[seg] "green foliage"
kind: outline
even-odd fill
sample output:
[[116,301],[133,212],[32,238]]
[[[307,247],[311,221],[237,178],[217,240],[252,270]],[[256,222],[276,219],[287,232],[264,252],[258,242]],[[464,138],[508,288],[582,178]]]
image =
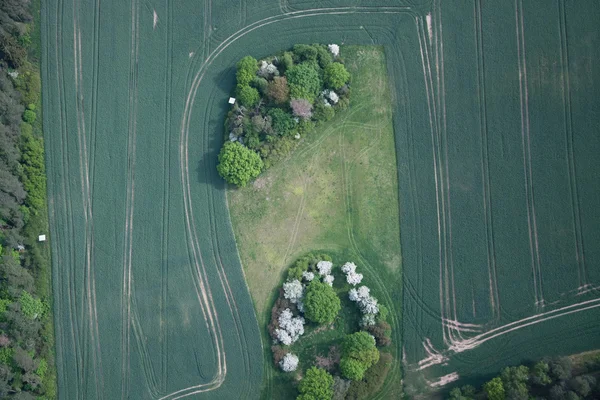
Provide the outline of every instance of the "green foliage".
[[287,280],[290,281],[296,279],[301,281],[303,272],[310,270],[308,269],[314,270],[316,264],[320,261],[332,261],[332,259],[329,255],[325,254],[317,254],[309,253],[296,260],[295,263],[288,270]]
[[572,375],[572,371],[573,365],[572,360],[568,357],[562,357],[550,360],[548,364],[550,369],[551,376],[557,380],[568,380]]
[[32,67],[28,67],[23,70],[15,80],[15,85],[17,89],[21,92],[24,104],[31,105],[31,104],[35,105],[39,101],[41,90],[41,83],[39,73],[31,68]]
[[334,117],[335,113],[334,108],[320,101],[314,106],[313,117],[314,119],[320,122],[325,122],[330,120]]
[[48,365],[45,359],[43,358],[42,358],[39,363],[39,365],[35,372],[42,380],[44,379],[46,374],[48,370]]
[[238,142],[226,142],[223,146],[218,157],[219,162],[217,169],[219,173],[227,182],[243,187],[251,180],[259,175],[263,168],[263,163],[258,154],[244,146]]
[[[45,207],[46,193],[46,180],[44,160],[44,149],[42,139],[34,136],[26,130],[22,130],[22,147],[23,185],[27,193],[26,203],[32,210],[34,214]],[[27,124],[23,124],[23,127],[27,127]]]
[[505,391],[501,377],[497,377],[484,384],[483,388],[487,395],[489,400],[505,400]]
[[341,303],[339,298],[331,286],[325,283],[320,282],[318,279],[314,279],[308,286],[306,292],[304,300],[305,313],[305,317],[311,321],[319,324],[330,323],[333,321],[338,314],[341,308]]
[[326,370],[316,367],[312,367],[307,370],[305,375],[298,387],[300,394],[297,398],[297,400],[307,399],[324,400],[330,400],[333,396],[333,377]]
[[316,48],[310,45],[301,44],[294,45],[292,50],[296,60],[299,62],[306,61],[316,61],[318,52]]
[[342,87],[350,79],[350,75],[343,64],[335,62],[330,64],[325,68],[324,73],[324,78],[325,84],[329,87],[333,89],[338,89]]
[[2,347],[4,348],[0,348],[0,364],[2,364],[9,365],[12,361],[14,352],[14,348],[10,347]]
[[[363,366],[363,373],[371,366],[379,361],[380,354],[376,346],[375,340],[369,333],[362,331],[347,335],[342,342],[342,356],[341,361],[342,369],[342,373],[347,379],[358,380],[362,379],[362,374],[356,375],[360,370],[356,365],[357,362]],[[345,372],[343,365],[351,367],[351,370],[346,370]],[[352,375],[345,375],[349,371],[350,371]],[[355,360],[356,362],[351,362],[347,360]]]
[[31,110],[25,110],[23,114],[23,120],[28,123],[32,125],[35,121],[37,117],[35,112]]
[[341,372],[343,377],[351,380],[355,381],[363,379],[364,374],[367,368],[363,363],[358,360],[351,358],[343,358],[340,363]]
[[476,392],[474,387],[470,385],[466,385],[461,388],[455,388],[450,391],[449,396],[449,400],[473,400],[475,396]]
[[552,380],[548,374],[550,369],[548,363],[544,361],[538,361],[533,367],[531,373],[531,378],[533,383],[538,385],[543,386],[550,384]]
[[45,313],[45,308],[41,300],[33,297],[31,294],[26,291],[23,291],[19,299],[19,302],[21,306],[21,310],[24,315],[31,319],[35,319],[42,318]]
[[284,71],[286,71],[293,67],[294,65],[293,57],[293,53],[291,52],[285,52],[281,58],[280,64],[283,66]]
[[27,105],[27,109],[33,111],[37,110],[36,109],[36,105],[33,103],[31,103]]
[[241,104],[246,107],[251,107],[255,105],[260,99],[260,95],[258,90],[248,85],[244,85],[238,84],[236,88],[236,94]]
[[251,86],[257,89],[261,95],[266,95],[268,87],[268,83],[269,83],[265,78],[257,76],[255,76],[250,84],[251,84]]
[[528,399],[528,389],[527,384],[529,376],[529,368],[523,365],[515,367],[507,367],[502,370],[500,376],[505,390],[509,397],[517,399],[519,398]]
[[290,68],[286,73],[287,80],[290,88],[290,94],[291,98],[303,98],[313,102],[321,90],[322,85],[318,70],[318,65],[313,62],[304,62]]
[[369,399],[381,389],[392,365],[393,358],[391,354],[387,353],[381,353],[379,361],[365,372],[362,380],[356,380],[352,381],[349,389],[346,395],[346,400],[356,400]]
[[284,111],[280,108],[272,108],[267,114],[272,118],[272,126],[275,131],[281,135],[284,136],[293,134],[296,127],[296,123],[292,116],[288,113]]
[[317,56],[318,62],[320,67],[324,69],[330,64],[333,62],[333,57],[331,53],[328,49],[327,46],[318,44],[314,44],[313,46],[317,51]]
[[238,85],[245,86],[249,85],[250,83],[256,75],[258,68],[257,60],[250,56],[246,56],[239,61],[236,65],[237,70],[236,74],[236,78]]
[[0,299],[0,319],[6,311],[8,306],[12,303],[12,301],[8,299]]

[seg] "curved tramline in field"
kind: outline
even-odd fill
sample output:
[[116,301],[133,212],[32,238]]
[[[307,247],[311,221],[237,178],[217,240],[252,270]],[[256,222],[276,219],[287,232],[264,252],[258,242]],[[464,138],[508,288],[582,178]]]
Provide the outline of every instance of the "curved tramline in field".
[[[381,168],[398,174],[401,225],[402,257],[386,242],[384,247],[398,256],[382,261],[366,246],[355,215],[373,219],[354,179],[374,148],[383,151],[377,141],[390,139],[375,121],[365,125],[353,118],[366,111],[351,106],[340,123],[375,134],[357,153],[335,126],[293,157],[317,157],[321,143],[336,143],[331,159],[339,159],[341,188],[336,193],[345,223],[339,232],[373,280],[389,310],[398,346],[410,371],[420,370],[432,384],[489,372],[525,358],[591,349],[598,334],[599,252],[593,245],[600,215],[594,201],[600,196],[594,177],[598,169],[598,123],[588,117],[597,113],[598,49],[588,46],[597,36],[597,10],[591,1],[572,3],[557,0],[542,10],[521,0],[499,4],[476,1],[452,7],[440,1],[324,2],[297,0],[231,4],[77,0],[42,5],[44,108],[56,323],[57,362],[60,398],[179,398],[201,393],[204,398],[256,397],[263,372],[259,331],[230,226],[225,189],[215,169],[236,61],[251,53],[258,59],[299,43],[375,44],[384,46],[391,90],[395,144],[397,162]],[[286,266],[304,241],[314,175],[301,174],[287,194],[299,196],[281,254],[265,253],[267,269]],[[402,284],[376,272],[399,265],[402,258]],[[393,393],[401,371],[395,365],[381,393]],[[260,320],[266,303],[264,295],[255,300]],[[381,214],[391,206],[374,202]],[[254,205],[266,205],[264,196]],[[265,397],[274,388],[267,383]]]

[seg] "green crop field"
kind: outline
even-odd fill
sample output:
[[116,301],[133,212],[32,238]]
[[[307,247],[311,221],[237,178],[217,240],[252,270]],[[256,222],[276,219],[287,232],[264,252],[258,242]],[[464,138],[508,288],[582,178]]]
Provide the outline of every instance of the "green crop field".
[[599,170],[600,132],[599,8],[594,0],[564,1],[447,2],[423,0],[339,0],[143,1],[58,0],[42,2],[43,107],[48,179],[59,395],[62,399],[121,398],[257,398],[263,375],[263,355],[259,327],[245,281],[231,227],[224,186],[215,168],[229,95],[234,87],[234,63],[249,53],[258,59],[298,43],[329,43],[384,46],[393,114],[400,211],[380,205],[380,214],[400,215],[403,282],[385,281],[387,291],[397,294],[403,320],[403,346],[407,372],[421,372],[431,384],[460,377],[478,378],[507,364],[541,356],[581,351],[600,346],[600,247]]

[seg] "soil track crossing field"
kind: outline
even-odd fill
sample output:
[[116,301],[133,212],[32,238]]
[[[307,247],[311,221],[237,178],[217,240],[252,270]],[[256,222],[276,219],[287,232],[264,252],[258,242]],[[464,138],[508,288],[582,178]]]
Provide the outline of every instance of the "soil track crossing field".
[[44,108],[55,303],[60,398],[177,398],[202,393],[202,397],[233,398],[256,397],[262,371],[260,336],[233,239],[223,186],[214,166],[223,135],[222,121],[234,80],[232,65],[248,53],[260,58],[300,42],[379,44],[385,48],[392,91],[399,178],[405,298],[403,308],[406,363],[427,373],[431,381],[455,371],[467,376],[527,357],[583,350],[597,346],[600,278],[598,239],[598,140],[598,90],[598,10],[594,2],[551,2],[552,6],[520,1],[490,4],[473,1],[453,6],[437,1],[281,1],[201,2],[56,0],[42,4]]

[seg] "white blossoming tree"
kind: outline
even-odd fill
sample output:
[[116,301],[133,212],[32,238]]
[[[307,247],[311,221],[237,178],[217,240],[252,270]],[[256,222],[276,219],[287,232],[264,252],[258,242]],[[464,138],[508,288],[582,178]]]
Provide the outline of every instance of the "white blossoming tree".
[[364,314],[361,319],[360,324],[362,326],[372,326],[376,324],[376,315],[374,314]]
[[346,277],[348,284],[350,284],[354,286],[361,283],[361,282],[363,278],[363,274],[353,272],[348,274],[347,273]]
[[315,276],[313,272],[305,271],[304,271],[302,275],[303,279],[309,282],[313,280]]
[[319,261],[317,264],[317,268],[321,276],[329,275],[331,272],[332,266],[333,266],[332,262],[328,261]]
[[294,281],[283,283],[284,297],[289,300],[293,303],[297,303],[303,297],[304,293],[304,289],[302,283],[296,279]]
[[370,289],[366,286],[362,285],[364,286],[359,287],[358,290],[358,295],[360,299],[366,298],[369,297],[370,293]]
[[275,329],[275,334],[277,338],[282,344],[287,345],[291,345],[292,341],[291,337],[287,331],[282,329]]
[[323,279],[323,281],[329,285],[329,286],[333,286],[334,276],[332,275],[325,275]]
[[379,312],[378,303],[377,299],[371,296],[369,296],[366,298],[361,299],[359,303],[361,310],[364,314],[376,314]]
[[279,324],[280,328],[275,330],[277,337],[283,344],[288,345],[296,341],[304,332],[304,326],[305,322],[304,318],[300,317],[293,317],[293,314],[290,309],[286,309],[282,311],[278,319]]
[[349,299],[354,302],[356,302],[360,300],[360,297],[357,290],[357,289],[352,288],[349,292]]
[[329,44],[328,47],[329,50],[335,58],[336,57],[339,55],[339,46],[336,44]]
[[346,274],[353,273],[355,272],[357,267],[355,263],[351,262],[346,262],[342,267],[342,272],[344,272]]
[[291,372],[296,370],[298,366],[299,360],[297,356],[291,353],[287,353],[279,363],[281,368],[284,372]]

